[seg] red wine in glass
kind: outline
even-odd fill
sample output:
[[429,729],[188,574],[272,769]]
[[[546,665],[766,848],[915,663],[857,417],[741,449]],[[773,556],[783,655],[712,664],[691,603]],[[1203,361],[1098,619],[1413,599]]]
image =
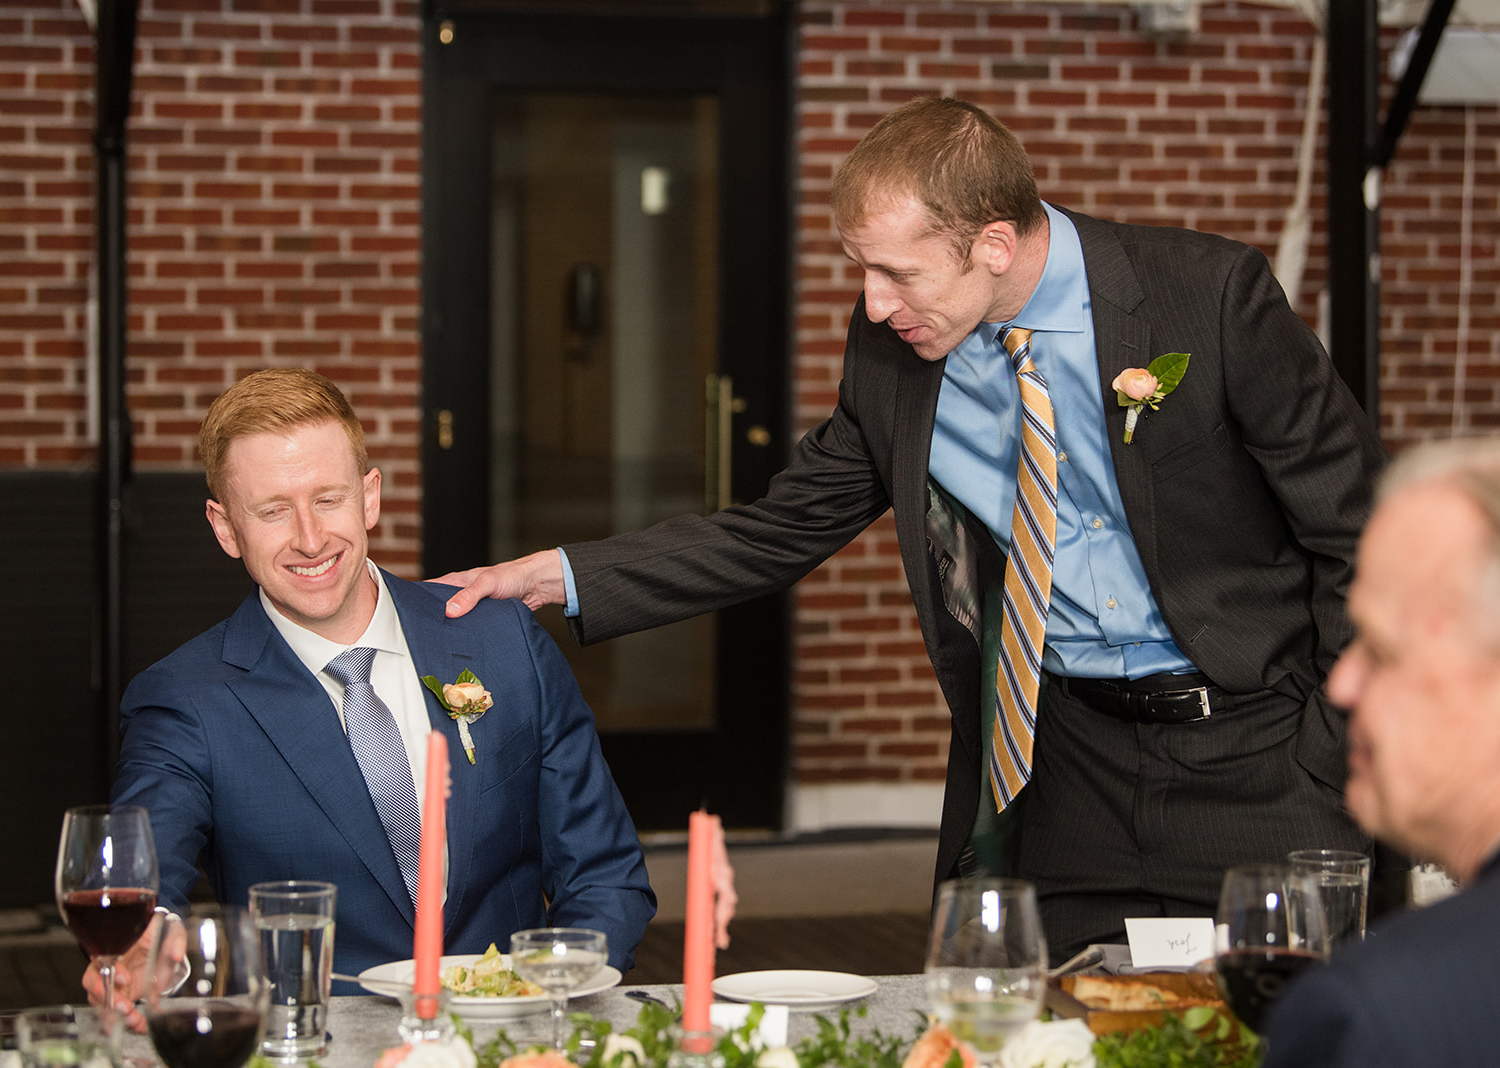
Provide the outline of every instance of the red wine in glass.
[[144,1014],[155,1049],[167,1068],[241,1068],[260,1047],[270,993],[257,929],[248,910],[226,906],[214,914],[173,918],[154,927],[145,972],[146,984]]
[[252,1008],[223,1001],[212,1001],[198,1005],[155,1012],[148,1017],[149,1033],[157,1053],[168,1068],[235,1068],[244,1064],[259,1047],[262,1016]]
[[117,956],[129,949],[145,931],[153,915],[158,893],[153,889],[121,888],[70,891],[63,895],[61,905],[67,926],[90,957]]
[[1270,1008],[1293,979],[1304,971],[1322,964],[1322,957],[1310,952],[1288,949],[1245,948],[1232,950],[1217,956],[1214,963],[1218,987],[1226,1002],[1241,1022],[1257,1033],[1261,1033]]
[[72,808],[65,813],[59,843],[54,886],[57,903],[64,920],[97,965],[102,982],[105,1006],[114,1006],[114,978],[116,958],[133,944],[149,926],[159,886],[157,861],[148,813],[142,807],[101,805]]

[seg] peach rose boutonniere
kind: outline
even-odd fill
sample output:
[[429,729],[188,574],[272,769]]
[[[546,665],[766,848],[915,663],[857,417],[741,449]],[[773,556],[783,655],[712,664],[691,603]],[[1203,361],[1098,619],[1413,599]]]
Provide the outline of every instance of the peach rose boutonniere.
[[491,694],[471,671],[465,670],[453,684],[442,684],[434,675],[422,676],[421,681],[435,695],[450,717],[456,721],[466,756],[472,766],[475,762],[473,740],[468,726],[494,705]]
[[1155,358],[1147,368],[1128,368],[1117,375],[1112,384],[1119,405],[1127,408],[1124,438],[1125,444],[1130,445],[1142,407],[1158,408],[1161,400],[1175,389],[1185,374],[1189,360],[1188,353],[1169,353]]

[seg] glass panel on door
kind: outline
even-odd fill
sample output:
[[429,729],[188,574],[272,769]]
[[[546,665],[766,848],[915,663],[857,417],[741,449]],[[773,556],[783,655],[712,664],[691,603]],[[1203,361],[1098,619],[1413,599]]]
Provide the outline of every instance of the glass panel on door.
[[[717,403],[719,272],[719,110],[716,96],[700,94],[649,95],[535,91],[500,93],[495,102],[491,135],[491,543],[488,559],[508,559],[540,546],[594,539],[718,504]],[[570,660],[602,732],[712,728],[715,713],[716,616],[706,616],[582,649],[564,634],[560,616],[544,612],[540,617]]]

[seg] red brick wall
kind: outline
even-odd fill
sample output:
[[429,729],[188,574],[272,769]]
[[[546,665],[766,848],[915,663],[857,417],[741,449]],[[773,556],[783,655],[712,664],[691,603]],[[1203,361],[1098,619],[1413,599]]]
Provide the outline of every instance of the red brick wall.
[[[384,473],[383,517],[372,549],[382,564],[414,573],[419,539],[418,396],[420,365],[418,337],[420,66],[418,5],[406,0],[143,0],[140,13],[133,109],[128,133],[129,229],[128,403],[134,424],[136,465],[144,469],[193,469],[196,427],[209,400],[244,372],[267,364],[309,364],[342,384],[367,423],[373,457]],[[97,440],[91,429],[89,298],[96,281],[93,257],[93,38],[73,0],[25,0],[0,7],[0,277],[0,465],[34,467],[90,463]]]
[[[418,394],[419,55],[417,5],[396,0],[143,0],[131,145],[130,402],[141,466],[191,469],[193,433],[206,401],[243,371],[273,362],[309,363],[344,384],[369,423],[374,454],[386,474],[386,507],[373,552],[407,574],[415,572],[419,540]],[[1200,31],[1177,41],[1149,37],[1126,5],[804,0],[797,60],[796,421],[806,428],[834,402],[844,330],[859,283],[845,266],[825,208],[828,179],[838,160],[880,114],[916,93],[954,93],[986,104],[1015,128],[1031,150],[1044,196],[1070,207],[1132,221],[1189,225],[1253,242],[1272,254],[1292,190],[1313,35],[1304,17],[1286,8],[1234,3],[1207,6]],[[0,0],[0,467],[51,467],[91,463],[87,297],[92,286],[92,39],[71,0]],[[1497,108],[1419,108],[1383,186],[1383,430],[1395,446],[1452,426],[1456,353],[1464,347],[1462,428],[1488,428],[1500,421],[1497,397]],[[796,616],[796,772],[803,783],[940,781],[947,720],[911,614],[891,525],[885,520],[801,585]],[[1324,276],[1320,166],[1314,180],[1314,239],[1298,309],[1312,321]],[[1465,213],[1466,144],[1474,173]]]

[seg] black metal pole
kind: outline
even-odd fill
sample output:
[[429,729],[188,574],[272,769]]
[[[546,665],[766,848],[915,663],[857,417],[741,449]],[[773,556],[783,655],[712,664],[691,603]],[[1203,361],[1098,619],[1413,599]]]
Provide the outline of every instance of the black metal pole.
[[126,229],[126,130],[129,111],[136,23],[136,0],[105,0],[99,5],[96,38],[96,215],[99,466],[97,490],[97,520],[99,575],[96,618],[104,765],[102,782],[109,783],[119,746],[118,710],[123,689],[124,551],[124,497],[131,466],[131,429],[126,397],[127,274]]
[[1330,354],[1336,367],[1377,428],[1379,424],[1379,210],[1380,171],[1377,162],[1377,88],[1377,0],[1329,0],[1326,23],[1328,104],[1328,276],[1330,303]]
[[1417,102],[1422,85],[1454,6],[1456,0],[1432,0],[1422,27],[1407,63],[1403,77],[1391,101],[1376,162],[1383,167],[1387,166],[1395,156],[1400,138],[1412,111]]

